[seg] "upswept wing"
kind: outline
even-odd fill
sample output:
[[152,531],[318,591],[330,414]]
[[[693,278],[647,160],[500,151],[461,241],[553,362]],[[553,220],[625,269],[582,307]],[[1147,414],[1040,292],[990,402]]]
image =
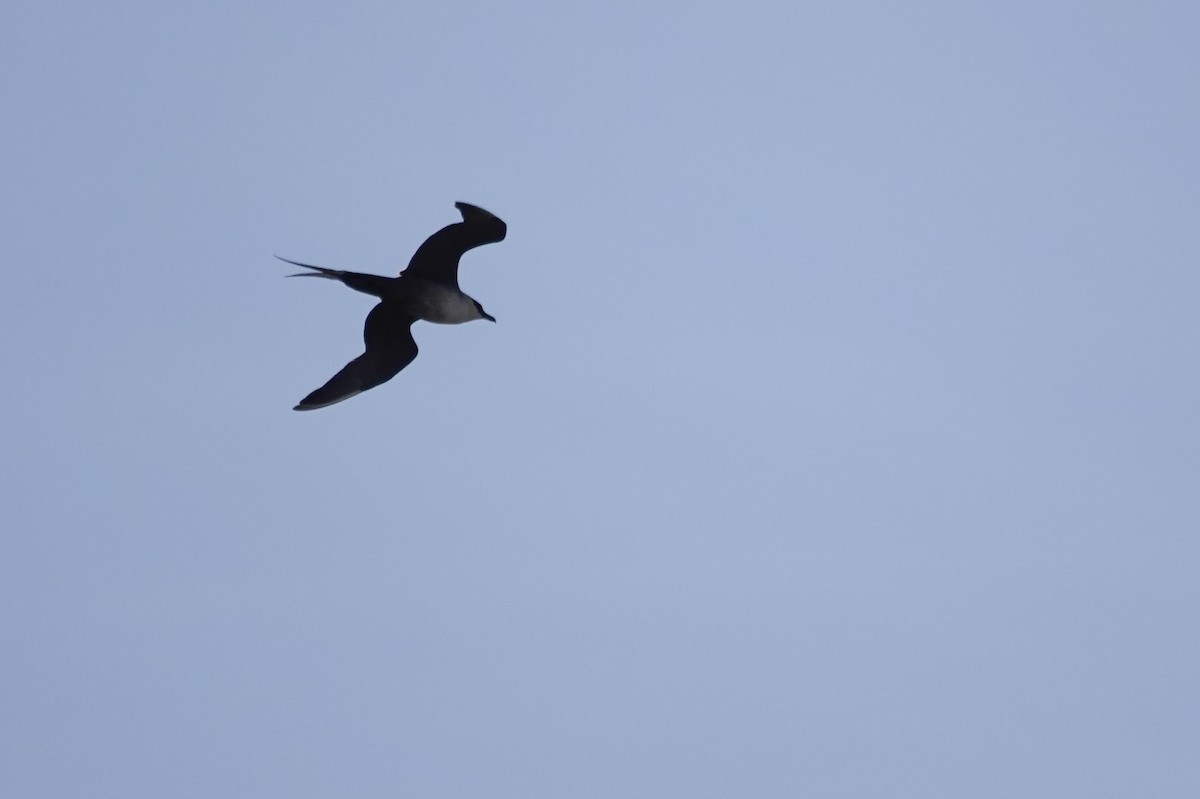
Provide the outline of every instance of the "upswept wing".
[[500,241],[505,238],[507,227],[503,221],[484,209],[458,201],[455,205],[463,217],[463,222],[449,225],[434,233],[416,250],[406,269],[400,274],[417,276],[458,287],[457,272],[460,258],[467,251],[479,246]]

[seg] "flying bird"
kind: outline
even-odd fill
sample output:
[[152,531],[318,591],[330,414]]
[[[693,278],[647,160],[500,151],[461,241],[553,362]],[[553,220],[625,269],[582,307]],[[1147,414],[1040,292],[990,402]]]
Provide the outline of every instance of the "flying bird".
[[419,320],[443,324],[459,324],[478,319],[497,321],[478,302],[460,290],[457,275],[460,258],[469,250],[482,245],[502,241],[506,235],[506,223],[488,211],[464,202],[456,202],[464,221],[444,227],[430,236],[415,252],[405,270],[395,278],[308,265],[276,256],[285,262],[310,270],[287,277],[316,277],[339,281],[350,288],[378,297],[381,301],[368,313],[364,328],[365,352],[350,362],[321,387],[306,396],[294,409],[298,411],[318,409],[337,403],[390,380],[415,359],[418,349],[411,331],[412,324]]

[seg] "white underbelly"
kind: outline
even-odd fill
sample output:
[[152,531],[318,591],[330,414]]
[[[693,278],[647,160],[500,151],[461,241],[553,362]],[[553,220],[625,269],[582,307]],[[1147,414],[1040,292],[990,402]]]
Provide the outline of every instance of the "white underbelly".
[[435,283],[427,284],[419,305],[420,318],[430,322],[445,324],[459,324],[481,318],[473,300],[461,293]]

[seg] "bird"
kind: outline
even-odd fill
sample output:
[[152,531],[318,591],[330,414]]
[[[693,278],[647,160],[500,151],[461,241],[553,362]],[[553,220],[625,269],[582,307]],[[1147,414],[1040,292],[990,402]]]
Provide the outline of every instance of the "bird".
[[442,228],[427,238],[414,253],[408,265],[398,277],[389,277],[315,266],[276,256],[282,261],[311,271],[292,274],[287,277],[316,277],[338,281],[350,288],[377,297],[381,301],[368,313],[364,326],[365,351],[347,364],[323,385],[303,398],[293,410],[306,411],[327,407],[382,384],[393,378],[416,358],[419,351],[410,327],[419,320],[443,324],[459,324],[479,319],[496,321],[476,300],[461,291],[458,282],[459,261],[466,252],[479,246],[502,241],[507,233],[506,223],[485,209],[463,202],[455,202],[463,221]]

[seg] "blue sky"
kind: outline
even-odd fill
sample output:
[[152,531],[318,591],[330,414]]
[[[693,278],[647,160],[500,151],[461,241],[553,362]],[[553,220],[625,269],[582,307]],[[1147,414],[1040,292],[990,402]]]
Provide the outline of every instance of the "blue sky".
[[[0,794],[27,797],[733,797],[1192,797],[1200,788],[1199,387],[1200,11],[1187,2],[589,4],[12,3],[2,15],[0,238],[8,266],[0,303],[0,347],[8,380],[0,416],[4,558],[0,558]],[[427,234],[456,219],[454,200],[478,203],[508,221],[509,239],[465,256],[460,281],[500,322],[414,328],[422,355],[393,382],[329,409],[299,415],[289,408],[357,353],[370,298],[321,281],[287,281],[275,254],[339,268],[393,275]]]

